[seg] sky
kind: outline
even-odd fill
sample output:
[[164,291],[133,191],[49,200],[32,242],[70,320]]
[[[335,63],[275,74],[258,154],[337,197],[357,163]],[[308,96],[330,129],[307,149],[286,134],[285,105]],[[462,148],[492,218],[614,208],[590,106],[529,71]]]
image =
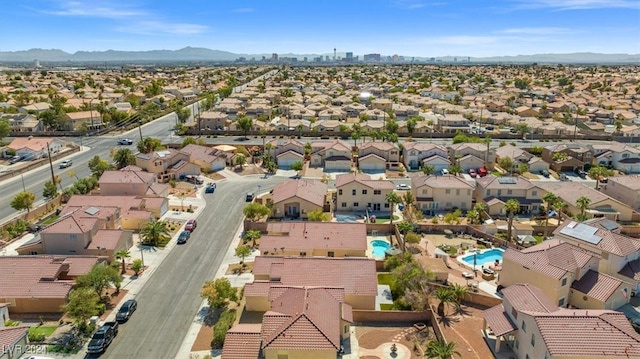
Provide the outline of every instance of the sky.
[[16,51],[34,48],[59,49],[67,52],[117,50],[138,51],[163,49],[176,50],[187,46],[208,48],[242,54],[331,54],[336,47],[338,53],[353,52],[354,56],[373,53],[422,57],[457,56],[476,57],[583,52],[640,54],[640,0],[321,0],[0,0],[0,51]]

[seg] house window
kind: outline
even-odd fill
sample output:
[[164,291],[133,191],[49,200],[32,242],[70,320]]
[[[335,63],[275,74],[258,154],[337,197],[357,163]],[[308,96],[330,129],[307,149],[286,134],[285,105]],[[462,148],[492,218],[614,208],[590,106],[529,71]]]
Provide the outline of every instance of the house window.
[[559,307],[563,307],[565,303],[565,298],[563,297],[559,299],[558,304]]
[[428,193],[428,189],[423,189],[422,192],[423,195],[427,195]]
[[535,334],[532,333],[531,340],[531,346],[534,347],[535,347]]
[[352,189],[352,195],[355,196],[356,194],[356,189]]
[[371,206],[371,203],[368,203],[367,206],[367,208],[371,208],[372,204]]
[[346,325],[344,327],[344,332],[345,334],[348,333],[349,329],[349,327],[350,326]]
[[446,189],[445,192],[446,194],[450,194],[450,189]]
[[537,191],[532,191],[532,195],[533,197],[537,197],[538,196]]
[[77,235],[75,234],[70,234],[70,240],[74,241],[77,240]]
[[490,196],[491,194],[491,190],[487,190],[486,192],[487,196]]
[[512,195],[512,190],[510,189],[508,190],[507,191],[507,195]]
[[334,257],[335,255],[335,254],[333,251],[329,251],[327,255],[329,256],[327,257]]
[[502,190],[499,189],[497,192],[497,196],[501,196],[502,194]]
[[384,204],[385,209],[386,208],[389,208],[389,203],[388,202]]
[[353,205],[353,207],[359,207],[359,203],[358,202],[354,202]]
[[338,190],[338,195],[342,195],[343,194],[343,190],[341,189]]
[[362,192],[363,195],[367,195],[367,190],[365,189],[363,189]]
[[306,252],[300,252],[300,256],[306,256]]
[[380,195],[381,194],[381,190],[374,190],[374,195]]
[[525,333],[526,331],[526,324],[524,320],[522,322],[521,328]]
[[517,319],[517,310],[514,308],[512,308],[511,313],[513,317]]
[[562,279],[562,282],[561,286],[565,286],[567,283],[567,279],[566,277]]
[[347,207],[347,203],[346,202],[342,202],[341,205],[342,208],[346,208]]

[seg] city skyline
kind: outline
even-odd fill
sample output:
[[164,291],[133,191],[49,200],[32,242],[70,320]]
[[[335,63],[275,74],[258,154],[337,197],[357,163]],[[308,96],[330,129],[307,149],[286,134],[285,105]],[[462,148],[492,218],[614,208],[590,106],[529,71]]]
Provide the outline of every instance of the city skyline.
[[335,47],[339,53],[351,52],[356,56],[371,53],[422,57],[463,56],[478,57],[583,52],[636,54],[640,48],[640,0],[579,0],[431,1],[413,0],[337,1],[309,2],[276,0],[267,2],[254,0],[227,2],[208,2],[200,0],[186,0],[178,3],[137,0],[121,4],[112,0],[96,2],[51,0],[0,2],[0,51],[19,51],[33,48],[58,49],[68,52],[118,50],[126,51],[175,50],[190,46],[247,54],[271,53],[324,54],[332,53]]

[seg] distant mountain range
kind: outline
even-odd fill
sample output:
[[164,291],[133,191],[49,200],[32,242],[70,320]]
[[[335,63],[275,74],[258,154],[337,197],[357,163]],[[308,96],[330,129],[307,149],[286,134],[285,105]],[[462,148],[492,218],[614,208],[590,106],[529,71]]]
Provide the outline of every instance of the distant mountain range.
[[[32,49],[24,51],[6,52],[0,52],[0,62],[8,63],[15,62],[31,62],[37,59],[42,63],[53,62],[149,62],[212,61],[233,61],[243,57],[248,60],[261,60],[263,56],[269,60],[272,54],[238,54],[225,51],[215,50],[204,48],[187,47],[177,50],[125,51],[110,50],[104,51],[79,51],[71,54],[58,49]],[[584,52],[584,53],[522,55],[514,56],[478,57],[470,57],[471,63],[560,63],[573,64],[584,63],[611,64],[615,63],[640,64],[640,54],[608,54]],[[412,60],[422,62],[435,59],[436,61],[466,63],[468,56],[421,57],[404,56],[405,61]],[[305,56],[310,62],[313,58],[328,56],[333,59],[333,53],[319,54],[290,54],[279,54],[279,57],[296,57],[301,62]],[[338,57],[345,57],[345,53],[340,53]]]

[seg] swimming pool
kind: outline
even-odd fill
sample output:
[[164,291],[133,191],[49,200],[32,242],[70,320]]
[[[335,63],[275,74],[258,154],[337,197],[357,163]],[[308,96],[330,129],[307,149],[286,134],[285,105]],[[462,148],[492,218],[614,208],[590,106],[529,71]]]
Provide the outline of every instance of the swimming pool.
[[353,223],[358,222],[356,221],[362,217],[354,214],[335,214],[336,221],[339,222],[344,222]]
[[385,251],[392,247],[389,243],[383,240],[374,240],[370,242],[373,248],[372,252],[374,257],[377,258],[385,258]]
[[476,255],[472,253],[464,256],[460,258],[461,261],[470,266],[473,267],[474,263],[474,256],[476,256],[476,266],[486,266],[493,263],[497,260],[502,264],[502,257],[504,250],[497,248],[485,250]]

